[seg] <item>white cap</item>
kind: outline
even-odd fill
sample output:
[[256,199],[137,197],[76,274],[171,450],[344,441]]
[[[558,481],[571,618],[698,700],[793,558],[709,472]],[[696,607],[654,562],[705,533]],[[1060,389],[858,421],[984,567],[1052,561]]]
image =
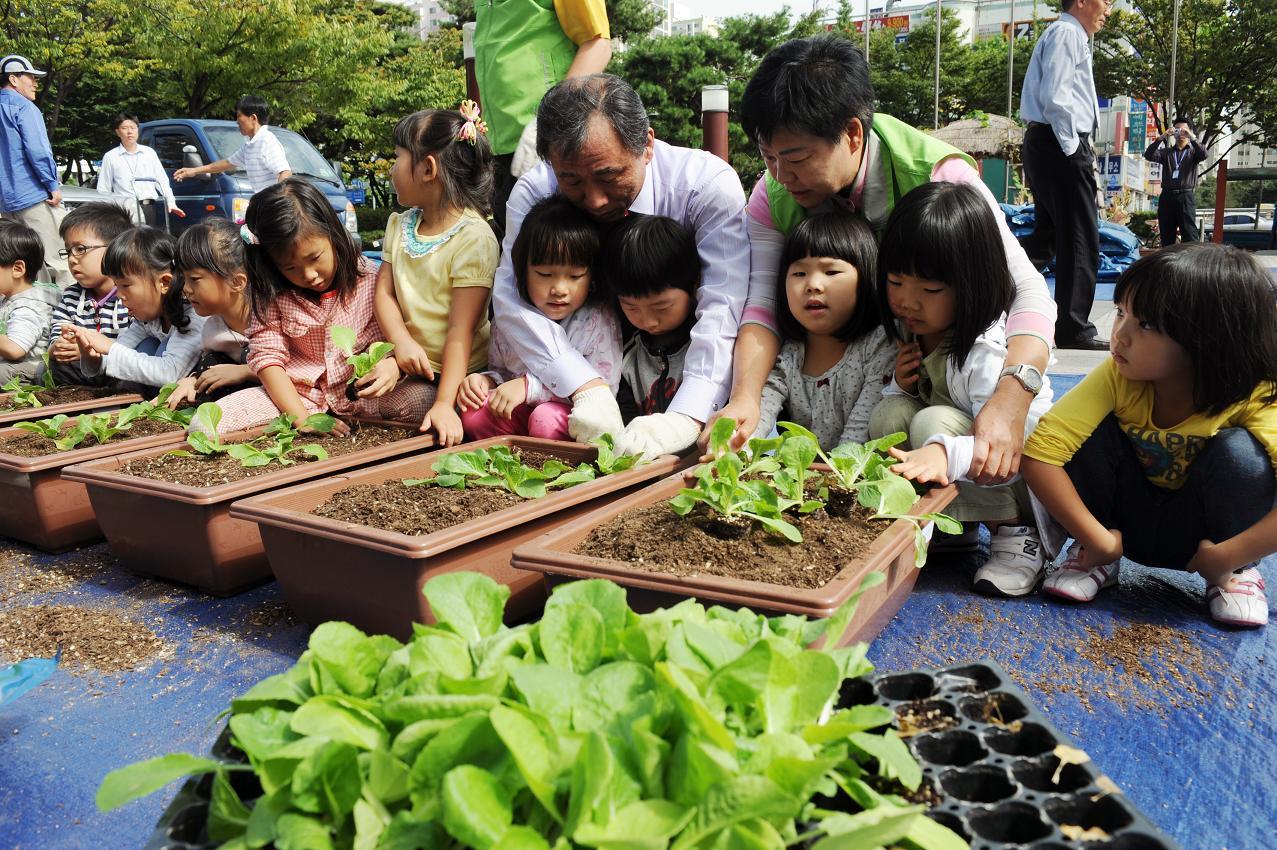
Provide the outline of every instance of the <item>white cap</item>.
[[0,78],[13,74],[26,74],[42,78],[47,72],[35,69],[28,58],[20,55],[12,54],[4,57],[0,62]]

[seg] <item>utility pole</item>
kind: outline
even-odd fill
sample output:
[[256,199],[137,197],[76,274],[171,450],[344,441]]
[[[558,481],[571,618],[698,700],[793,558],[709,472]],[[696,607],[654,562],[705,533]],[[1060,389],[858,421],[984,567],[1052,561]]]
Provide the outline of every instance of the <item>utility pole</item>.
[[1165,129],[1169,130],[1174,119],[1177,63],[1178,28],[1181,0],[1175,0],[1173,10],[1172,39],[1172,51],[1169,90],[1169,99],[1165,119]]
[[939,105],[940,83],[941,45],[942,21],[942,0],[936,0],[935,22],[936,30],[936,47],[934,93],[934,114],[933,127],[939,130]]
[[[1015,0],[1010,0],[1009,23],[1008,35],[1009,33],[1007,84],[1007,106],[1006,115],[1008,119],[1013,119],[1014,52],[1016,37]],[[1011,170],[1013,163],[1013,155],[1008,144],[1004,174],[1004,181],[1003,202],[1008,203]]]
[[870,0],[865,0],[865,11],[863,23],[864,45],[864,53],[867,65],[869,61],[870,45]]

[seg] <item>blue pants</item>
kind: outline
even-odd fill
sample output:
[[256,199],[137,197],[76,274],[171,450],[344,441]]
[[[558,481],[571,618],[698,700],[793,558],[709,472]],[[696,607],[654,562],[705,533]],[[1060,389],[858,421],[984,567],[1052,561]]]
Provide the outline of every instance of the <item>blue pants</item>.
[[1244,428],[1223,429],[1210,439],[1189,466],[1183,485],[1175,491],[1150,483],[1130,441],[1112,414],[1104,419],[1064,468],[1085,505],[1103,526],[1122,532],[1124,554],[1129,559],[1148,566],[1184,570],[1203,539],[1219,543],[1248,529],[1272,510],[1277,489],[1272,464],[1264,447]]

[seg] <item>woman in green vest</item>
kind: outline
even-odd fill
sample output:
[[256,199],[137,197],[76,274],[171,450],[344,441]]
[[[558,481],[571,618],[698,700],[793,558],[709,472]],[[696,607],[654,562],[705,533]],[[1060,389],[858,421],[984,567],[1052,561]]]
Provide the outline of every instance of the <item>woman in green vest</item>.
[[761,151],[768,172],[755,186],[746,211],[752,253],[749,294],[734,352],[733,388],[729,403],[720,414],[738,419],[737,441],[744,442],[758,422],[760,394],[780,348],[773,310],[779,261],[787,233],[811,212],[839,211],[864,217],[879,235],[897,199],[927,181],[968,183],[979,189],[996,211],[1016,293],[1007,324],[1007,373],[972,427],[977,442],[971,477],[981,484],[1006,482],[1018,470],[1026,417],[1040,380],[1012,368],[1023,364],[1039,378],[1046,368],[1052,341],[1056,307],[1043,280],[1005,224],[1005,217],[966,154],[890,116],[873,112],[874,92],[863,55],[848,39],[827,35],[791,41],[769,52],[746,87],[740,110],[742,128]]

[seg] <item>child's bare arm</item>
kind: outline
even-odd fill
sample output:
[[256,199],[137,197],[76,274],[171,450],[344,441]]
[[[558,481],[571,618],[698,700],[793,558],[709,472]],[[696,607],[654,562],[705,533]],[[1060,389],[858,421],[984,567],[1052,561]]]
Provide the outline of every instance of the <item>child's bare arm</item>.
[[26,356],[27,350],[11,340],[7,335],[0,334],[0,356],[9,361],[17,361],[22,359]]
[[395,361],[403,372],[422,376],[431,381],[435,376],[426,352],[412,337],[403,318],[394,289],[393,266],[388,262],[383,262],[378,272],[374,300],[374,313],[387,341],[395,346],[393,354]]
[[456,445],[463,440],[463,431],[460,419],[455,409],[458,391],[468,371],[474,332],[486,313],[490,291],[487,287],[470,286],[453,288],[449,317],[449,330],[445,339],[442,364],[435,403],[424,419],[421,427],[422,431],[434,429],[438,434],[442,446]]
[[1234,570],[1261,559],[1277,551],[1277,508],[1275,508],[1248,529],[1218,544],[1205,540],[1201,541],[1197,553],[1187,566],[1188,570],[1200,573],[1209,584],[1223,584]]
[[1052,465],[1024,456],[1020,471],[1033,493],[1048,511],[1084,549],[1082,564],[1088,567],[1109,563],[1122,555],[1122,544],[1120,532],[1107,528],[1089,511],[1063,467]]

